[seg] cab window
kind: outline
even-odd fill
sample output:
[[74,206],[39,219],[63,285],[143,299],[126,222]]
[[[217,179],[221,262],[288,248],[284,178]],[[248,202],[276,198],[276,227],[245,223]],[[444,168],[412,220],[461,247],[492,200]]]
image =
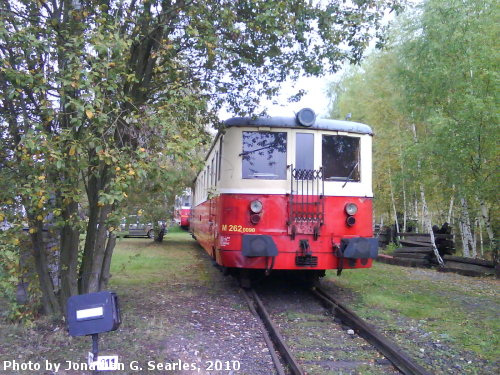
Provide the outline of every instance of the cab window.
[[245,179],[269,179],[273,180],[286,179],[286,164],[287,133],[283,132],[270,132],[244,131],[242,139],[243,141],[241,157],[242,157],[242,177]]
[[325,180],[335,180],[358,181],[360,180],[360,139],[357,137],[353,137],[337,135],[323,135],[322,142],[322,159],[323,171]]

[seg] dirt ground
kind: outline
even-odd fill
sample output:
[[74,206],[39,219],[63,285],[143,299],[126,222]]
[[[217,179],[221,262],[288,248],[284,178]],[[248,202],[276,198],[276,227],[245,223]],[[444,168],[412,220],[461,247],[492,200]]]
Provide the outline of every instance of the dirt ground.
[[[149,240],[131,239],[120,242],[115,251],[111,289],[120,296],[123,322],[119,330],[101,335],[100,344],[101,355],[117,355],[124,368],[120,371],[111,371],[107,374],[213,374],[266,375],[275,373],[268,350],[264,343],[257,321],[248,310],[245,300],[236,283],[231,277],[225,277],[213,265],[210,259],[186,233],[168,233],[163,244],[156,244]],[[17,325],[0,320],[0,374],[90,374],[84,367],[91,342],[89,337],[69,338],[63,324],[45,319],[40,319],[30,326]],[[387,325],[387,315],[375,314],[366,318],[403,346],[434,374],[491,374],[500,372],[498,362],[478,358],[474,353],[458,346],[446,338],[446,332],[429,332],[423,323],[391,312],[394,324]],[[468,292],[460,297],[456,290],[442,289],[443,298],[462,298],[465,305],[482,314],[498,314],[498,300],[484,308],[484,294],[492,293],[487,300],[494,302],[498,292],[498,282],[490,279],[471,282],[467,279],[462,282]],[[323,281],[324,287],[338,294],[347,305],[358,307],[363,303],[359,291],[338,283],[334,277],[328,275]],[[334,361],[341,358],[326,359],[329,370],[325,372],[325,366],[316,372],[313,365],[309,374],[371,374],[370,370],[363,366],[346,371],[335,367]],[[462,276],[438,273],[428,270],[408,269],[408,277],[432,279],[450,278],[460,285]],[[283,329],[291,328],[304,317],[281,311]],[[40,370],[24,371],[5,367],[5,360],[12,366],[25,364],[40,365]],[[315,361],[308,353],[302,352],[303,361]],[[320,334],[327,340],[333,332],[324,331]],[[378,368],[388,365],[381,359]],[[479,283],[491,283],[487,289]],[[61,366],[56,373],[53,368],[57,364]],[[475,289],[478,297],[474,298],[471,294]],[[187,366],[181,371],[178,366]],[[362,314],[367,311],[361,307]]]

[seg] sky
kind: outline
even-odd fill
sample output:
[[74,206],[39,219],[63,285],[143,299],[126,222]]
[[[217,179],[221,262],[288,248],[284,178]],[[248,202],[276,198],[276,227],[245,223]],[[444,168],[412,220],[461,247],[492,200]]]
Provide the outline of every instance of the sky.
[[[262,103],[262,107],[267,109],[268,114],[272,116],[294,116],[301,108],[312,108],[319,117],[324,117],[328,114],[329,99],[327,96],[327,90],[329,85],[334,79],[334,74],[321,77],[300,77],[297,82],[285,82],[282,88],[279,96],[270,101],[266,101]],[[287,98],[294,94],[301,89],[306,90],[306,93],[299,102],[288,103]]]

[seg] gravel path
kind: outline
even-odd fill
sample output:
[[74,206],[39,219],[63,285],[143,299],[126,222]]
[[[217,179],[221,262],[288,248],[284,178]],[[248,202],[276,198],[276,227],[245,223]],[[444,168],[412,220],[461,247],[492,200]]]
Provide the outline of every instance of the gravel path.
[[154,307],[154,313],[167,315],[171,333],[158,342],[158,348],[165,361],[170,362],[180,359],[184,362],[197,364],[201,371],[183,371],[182,374],[228,374],[251,375],[270,375],[276,373],[257,320],[248,309],[244,297],[233,278],[225,277],[215,268],[211,266],[210,261],[200,250],[198,261],[207,267],[207,279],[201,286],[197,281],[190,283],[180,282],[176,284],[165,285],[162,293],[172,302],[159,309]]

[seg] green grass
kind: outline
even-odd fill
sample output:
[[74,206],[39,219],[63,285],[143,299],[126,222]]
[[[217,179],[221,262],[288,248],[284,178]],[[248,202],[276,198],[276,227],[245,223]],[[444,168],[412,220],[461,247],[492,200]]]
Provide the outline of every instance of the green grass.
[[129,239],[119,240],[117,244],[117,249],[113,255],[111,270],[112,277],[111,282],[111,286],[134,285],[147,285],[168,279],[175,278],[189,278],[192,273],[192,268],[193,252],[200,251],[185,241],[188,235],[185,231],[179,232],[169,232],[162,243],[155,242],[150,239]]
[[[335,277],[333,272],[328,272],[327,276],[343,288],[352,290],[358,297],[357,311],[364,317],[376,315],[386,321],[389,327],[393,321],[393,316],[399,314],[416,321],[428,331],[443,333],[438,338],[445,338],[464,348],[475,352],[486,359],[495,360],[500,357],[500,323],[494,311],[490,311],[498,302],[498,290],[494,281],[485,283],[484,289],[481,293],[477,290],[468,290],[468,283],[472,285],[482,280],[462,277],[451,284],[449,280],[429,279],[423,278],[415,279],[406,268],[375,263],[373,269],[361,269],[344,272],[340,278]],[[467,301],[473,301],[474,306],[466,307]]]

